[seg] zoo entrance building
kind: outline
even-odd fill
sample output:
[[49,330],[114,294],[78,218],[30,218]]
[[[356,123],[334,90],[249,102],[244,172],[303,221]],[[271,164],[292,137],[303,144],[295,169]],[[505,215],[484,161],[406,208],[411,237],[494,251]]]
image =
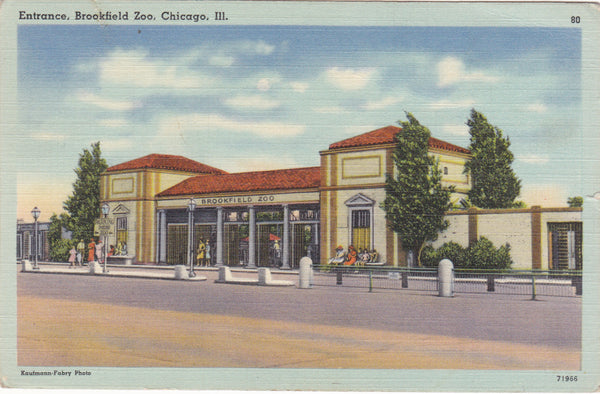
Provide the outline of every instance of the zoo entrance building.
[[[331,144],[328,149],[320,152],[321,166],[265,171],[230,173],[180,156],[153,154],[109,167],[101,176],[101,202],[110,206],[109,218],[114,219],[115,229],[107,241],[110,246],[126,242],[128,255],[134,255],[138,264],[186,264],[188,260],[188,229],[190,217],[193,222],[193,256],[201,242],[210,245],[210,263],[233,266],[297,268],[302,256],[310,256],[315,263],[325,263],[335,252],[336,247],[352,245],[358,250],[376,251],[380,262],[393,266],[407,266],[407,255],[398,236],[387,227],[384,211],[379,207],[385,197],[385,176],[395,170],[392,154],[400,128],[389,126]],[[440,160],[443,184],[456,186],[452,199],[455,203],[465,197],[470,187],[469,175],[462,172],[470,153],[467,149],[430,137],[429,152]],[[191,216],[189,210],[190,198],[196,202]],[[467,231],[473,232],[472,219],[469,215]],[[470,241],[474,234],[465,231],[465,242]],[[546,253],[544,266],[552,259]],[[539,252],[540,268],[544,254]],[[579,210],[571,220],[578,220]]]

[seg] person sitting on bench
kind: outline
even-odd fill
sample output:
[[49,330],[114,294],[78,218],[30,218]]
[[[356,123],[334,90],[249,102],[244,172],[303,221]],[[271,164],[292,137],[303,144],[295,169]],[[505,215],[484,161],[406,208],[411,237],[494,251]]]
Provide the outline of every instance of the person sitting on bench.
[[344,251],[343,247],[341,245],[336,248],[336,253],[335,257],[331,258],[328,263],[329,264],[333,264],[335,265],[346,262],[346,254]]
[[344,265],[350,266],[356,263],[358,256],[358,255],[355,249],[351,244],[349,247],[349,250],[346,261],[345,260]]

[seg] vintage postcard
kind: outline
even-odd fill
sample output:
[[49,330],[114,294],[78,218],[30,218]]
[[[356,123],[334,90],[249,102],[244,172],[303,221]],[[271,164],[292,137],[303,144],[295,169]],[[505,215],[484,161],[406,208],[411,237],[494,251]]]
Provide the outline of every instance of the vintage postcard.
[[351,391],[496,391],[595,392],[599,383],[599,262],[600,174],[599,169],[600,17],[598,3],[445,2],[209,1],[8,1],[0,3],[0,119],[1,383],[10,388]]

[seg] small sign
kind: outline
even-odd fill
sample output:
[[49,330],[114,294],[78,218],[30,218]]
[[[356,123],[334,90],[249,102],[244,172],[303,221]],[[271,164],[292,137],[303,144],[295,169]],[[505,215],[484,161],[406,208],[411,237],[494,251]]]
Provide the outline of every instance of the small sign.
[[115,221],[114,218],[99,218],[95,220],[94,227],[94,236],[106,236],[114,234],[114,225]]

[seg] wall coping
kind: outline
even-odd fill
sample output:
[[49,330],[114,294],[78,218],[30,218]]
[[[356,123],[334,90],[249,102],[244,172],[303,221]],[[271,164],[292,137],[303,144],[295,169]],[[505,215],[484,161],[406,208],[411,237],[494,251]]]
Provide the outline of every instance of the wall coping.
[[517,208],[495,209],[488,209],[470,208],[466,210],[448,211],[445,214],[449,216],[454,215],[473,215],[496,214],[509,214],[536,213],[544,213],[567,212],[582,212],[584,208],[580,207],[551,207],[543,208],[539,206],[533,206],[529,208]]

